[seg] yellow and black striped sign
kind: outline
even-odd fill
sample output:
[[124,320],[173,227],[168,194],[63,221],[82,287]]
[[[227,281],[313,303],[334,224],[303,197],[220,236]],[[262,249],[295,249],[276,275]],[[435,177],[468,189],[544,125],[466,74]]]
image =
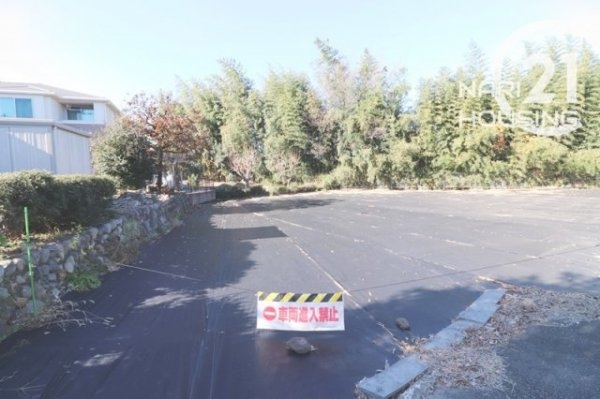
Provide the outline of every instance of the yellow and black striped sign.
[[270,302],[312,303],[328,303],[343,302],[343,297],[342,292],[328,293],[296,293],[286,292],[282,293],[278,292],[266,292],[258,291],[257,296],[259,301]]

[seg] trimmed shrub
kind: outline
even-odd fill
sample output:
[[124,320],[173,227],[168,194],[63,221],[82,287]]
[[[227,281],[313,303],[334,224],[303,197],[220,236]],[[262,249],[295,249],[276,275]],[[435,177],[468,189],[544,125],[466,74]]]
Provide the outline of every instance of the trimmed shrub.
[[12,235],[19,234],[24,231],[24,217],[23,208],[28,207],[30,222],[30,232],[35,233],[43,233],[58,228],[67,228],[79,225],[87,225],[94,222],[106,213],[111,204],[112,197],[116,191],[112,180],[105,178],[86,176],[64,176],[56,177],[44,171],[27,171],[23,172],[0,174],[0,229]]
[[261,185],[253,185],[252,187],[248,188],[242,183],[231,184],[225,183],[221,184],[215,188],[216,199],[220,200],[241,199],[253,197],[268,196],[270,193]]
[[91,176],[83,176],[72,175],[68,176],[56,176],[56,184],[62,194],[63,203],[61,210],[61,216],[62,220],[56,221],[58,227],[71,227],[75,225],[87,225],[92,224],[101,218],[111,206],[113,196],[116,192],[114,181],[108,178]]
[[62,198],[55,186],[53,177],[48,172],[40,171],[29,171],[25,172],[0,174],[0,226],[9,233],[13,234],[22,232],[24,228],[24,219],[23,208],[28,207],[30,218],[30,231],[42,231],[51,224],[51,220],[55,220],[61,215],[53,205],[57,202],[62,204]]
[[224,200],[244,198],[246,194],[244,190],[244,185],[240,183],[236,184],[231,184],[225,183],[221,184],[215,188],[215,194],[217,200]]
[[251,187],[248,192],[249,196],[254,197],[267,196],[270,194],[260,185],[255,185]]

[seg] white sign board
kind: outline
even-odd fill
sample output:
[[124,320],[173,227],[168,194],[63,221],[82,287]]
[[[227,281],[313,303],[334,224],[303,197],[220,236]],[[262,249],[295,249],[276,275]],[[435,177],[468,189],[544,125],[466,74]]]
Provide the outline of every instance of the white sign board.
[[344,319],[344,307],[342,292],[310,294],[291,293],[257,292],[257,329],[301,331],[341,331],[345,330]]

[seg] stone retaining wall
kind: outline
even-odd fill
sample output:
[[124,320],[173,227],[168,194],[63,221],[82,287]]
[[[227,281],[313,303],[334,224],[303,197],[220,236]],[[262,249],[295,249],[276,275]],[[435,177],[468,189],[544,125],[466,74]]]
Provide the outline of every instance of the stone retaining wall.
[[216,190],[208,188],[186,194],[189,198],[193,206],[195,206],[203,203],[210,202],[216,200]]
[[[137,193],[127,193],[114,201],[113,208],[117,216],[104,224],[86,229],[72,236],[41,245],[31,244],[32,262],[34,266],[34,276],[37,313],[50,305],[68,290],[68,275],[74,275],[85,270],[94,270],[101,272],[108,270],[117,262],[126,260],[136,254],[140,245],[169,231],[181,221],[184,214],[190,211],[196,205],[214,200],[214,189],[172,196],[150,196]],[[33,313],[33,304],[26,252],[23,245],[22,253],[7,259],[0,259],[0,338],[9,333],[20,317]]]

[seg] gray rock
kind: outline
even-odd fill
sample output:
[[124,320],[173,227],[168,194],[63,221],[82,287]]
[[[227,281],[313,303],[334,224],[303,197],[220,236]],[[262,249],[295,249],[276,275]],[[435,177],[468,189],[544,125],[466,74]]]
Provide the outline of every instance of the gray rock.
[[110,222],[107,222],[99,227],[99,234],[104,235],[110,233],[111,229],[112,226],[111,226]]
[[68,273],[74,273],[75,269],[75,261],[72,255],[70,255],[67,259],[64,264],[64,270]]
[[96,240],[97,236],[98,236],[99,230],[97,228],[93,227],[89,229],[89,233],[91,237],[92,240]]
[[20,285],[25,284],[27,281],[26,277],[22,275],[17,275],[15,279],[15,282]]
[[[41,259],[41,251],[37,249],[32,249],[30,250],[31,260],[33,264],[39,264]],[[25,253],[26,255],[26,252]]]
[[35,309],[33,301],[28,301],[25,307],[25,311],[28,313],[32,314],[34,313],[38,313],[44,309],[45,305],[45,304],[42,300],[38,299],[36,299],[35,304]]
[[80,235],[80,239],[78,243],[78,248],[81,249],[86,249],[90,247],[92,242],[90,235],[88,233],[84,233]]
[[61,269],[57,262],[56,262],[52,260],[50,261],[49,261],[47,265],[49,274],[50,273],[55,272]]
[[53,282],[57,281],[57,275],[54,273],[49,273],[47,276],[48,281]]
[[2,300],[6,299],[10,297],[10,293],[9,292],[6,288],[2,287],[0,287],[0,300]]
[[65,246],[60,244],[56,244],[55,249],[53,252],[55,255],[55,259],[59,262],[60,262],[64,261],[65,257]]
[[4,268],[4,276],[8,278],[9,277],[10,277],[15,273],[17,269],[15,265],[11,262],[9,265]]
[[410,324],[408,320],[406,318],[400,317],[401,318],[397,318],[395,321],[396,326],[401,330],[406,331],[410,330]]
[[0,323],[3,323],[2,322],[10,319],[15,309],[14,304],[12,301],[1,301],[0,304]]
[[35,284],[35,291],[36,297],[40,298],[41,299],[46,298],[48,294],[46,288],[39,282]]
[[40,263],[44,264],[48,262],[50,258],[50,249],[46,247],[47,248],[42,248],[42,250],[40,252],[40,258],[39,263]]
[[21,258],[14,258],[12,261],[12,262],[16,267],[18,271],[22,271],[24,270],[26,265],[23,259]]
[[31,296],[31,288],[28,286],[26,285],[21,287],[21,296],[25,298],[30,298]]
[[28,299],[29,298],[27,298],[18,297],[14,299],[14,303],[16,307],[20,309],[25,307],[27,305]]
[[294,337],[286,342],[286,346],[288,350],[298,354],[306,354],[311,352],[317,350],[317,348],[310,344],[310,343],[306,338],[302,337]]
[[3,266],[1,264],[0,266],[0,282],[1,282],[4,275],[4,270],[5,270]]

